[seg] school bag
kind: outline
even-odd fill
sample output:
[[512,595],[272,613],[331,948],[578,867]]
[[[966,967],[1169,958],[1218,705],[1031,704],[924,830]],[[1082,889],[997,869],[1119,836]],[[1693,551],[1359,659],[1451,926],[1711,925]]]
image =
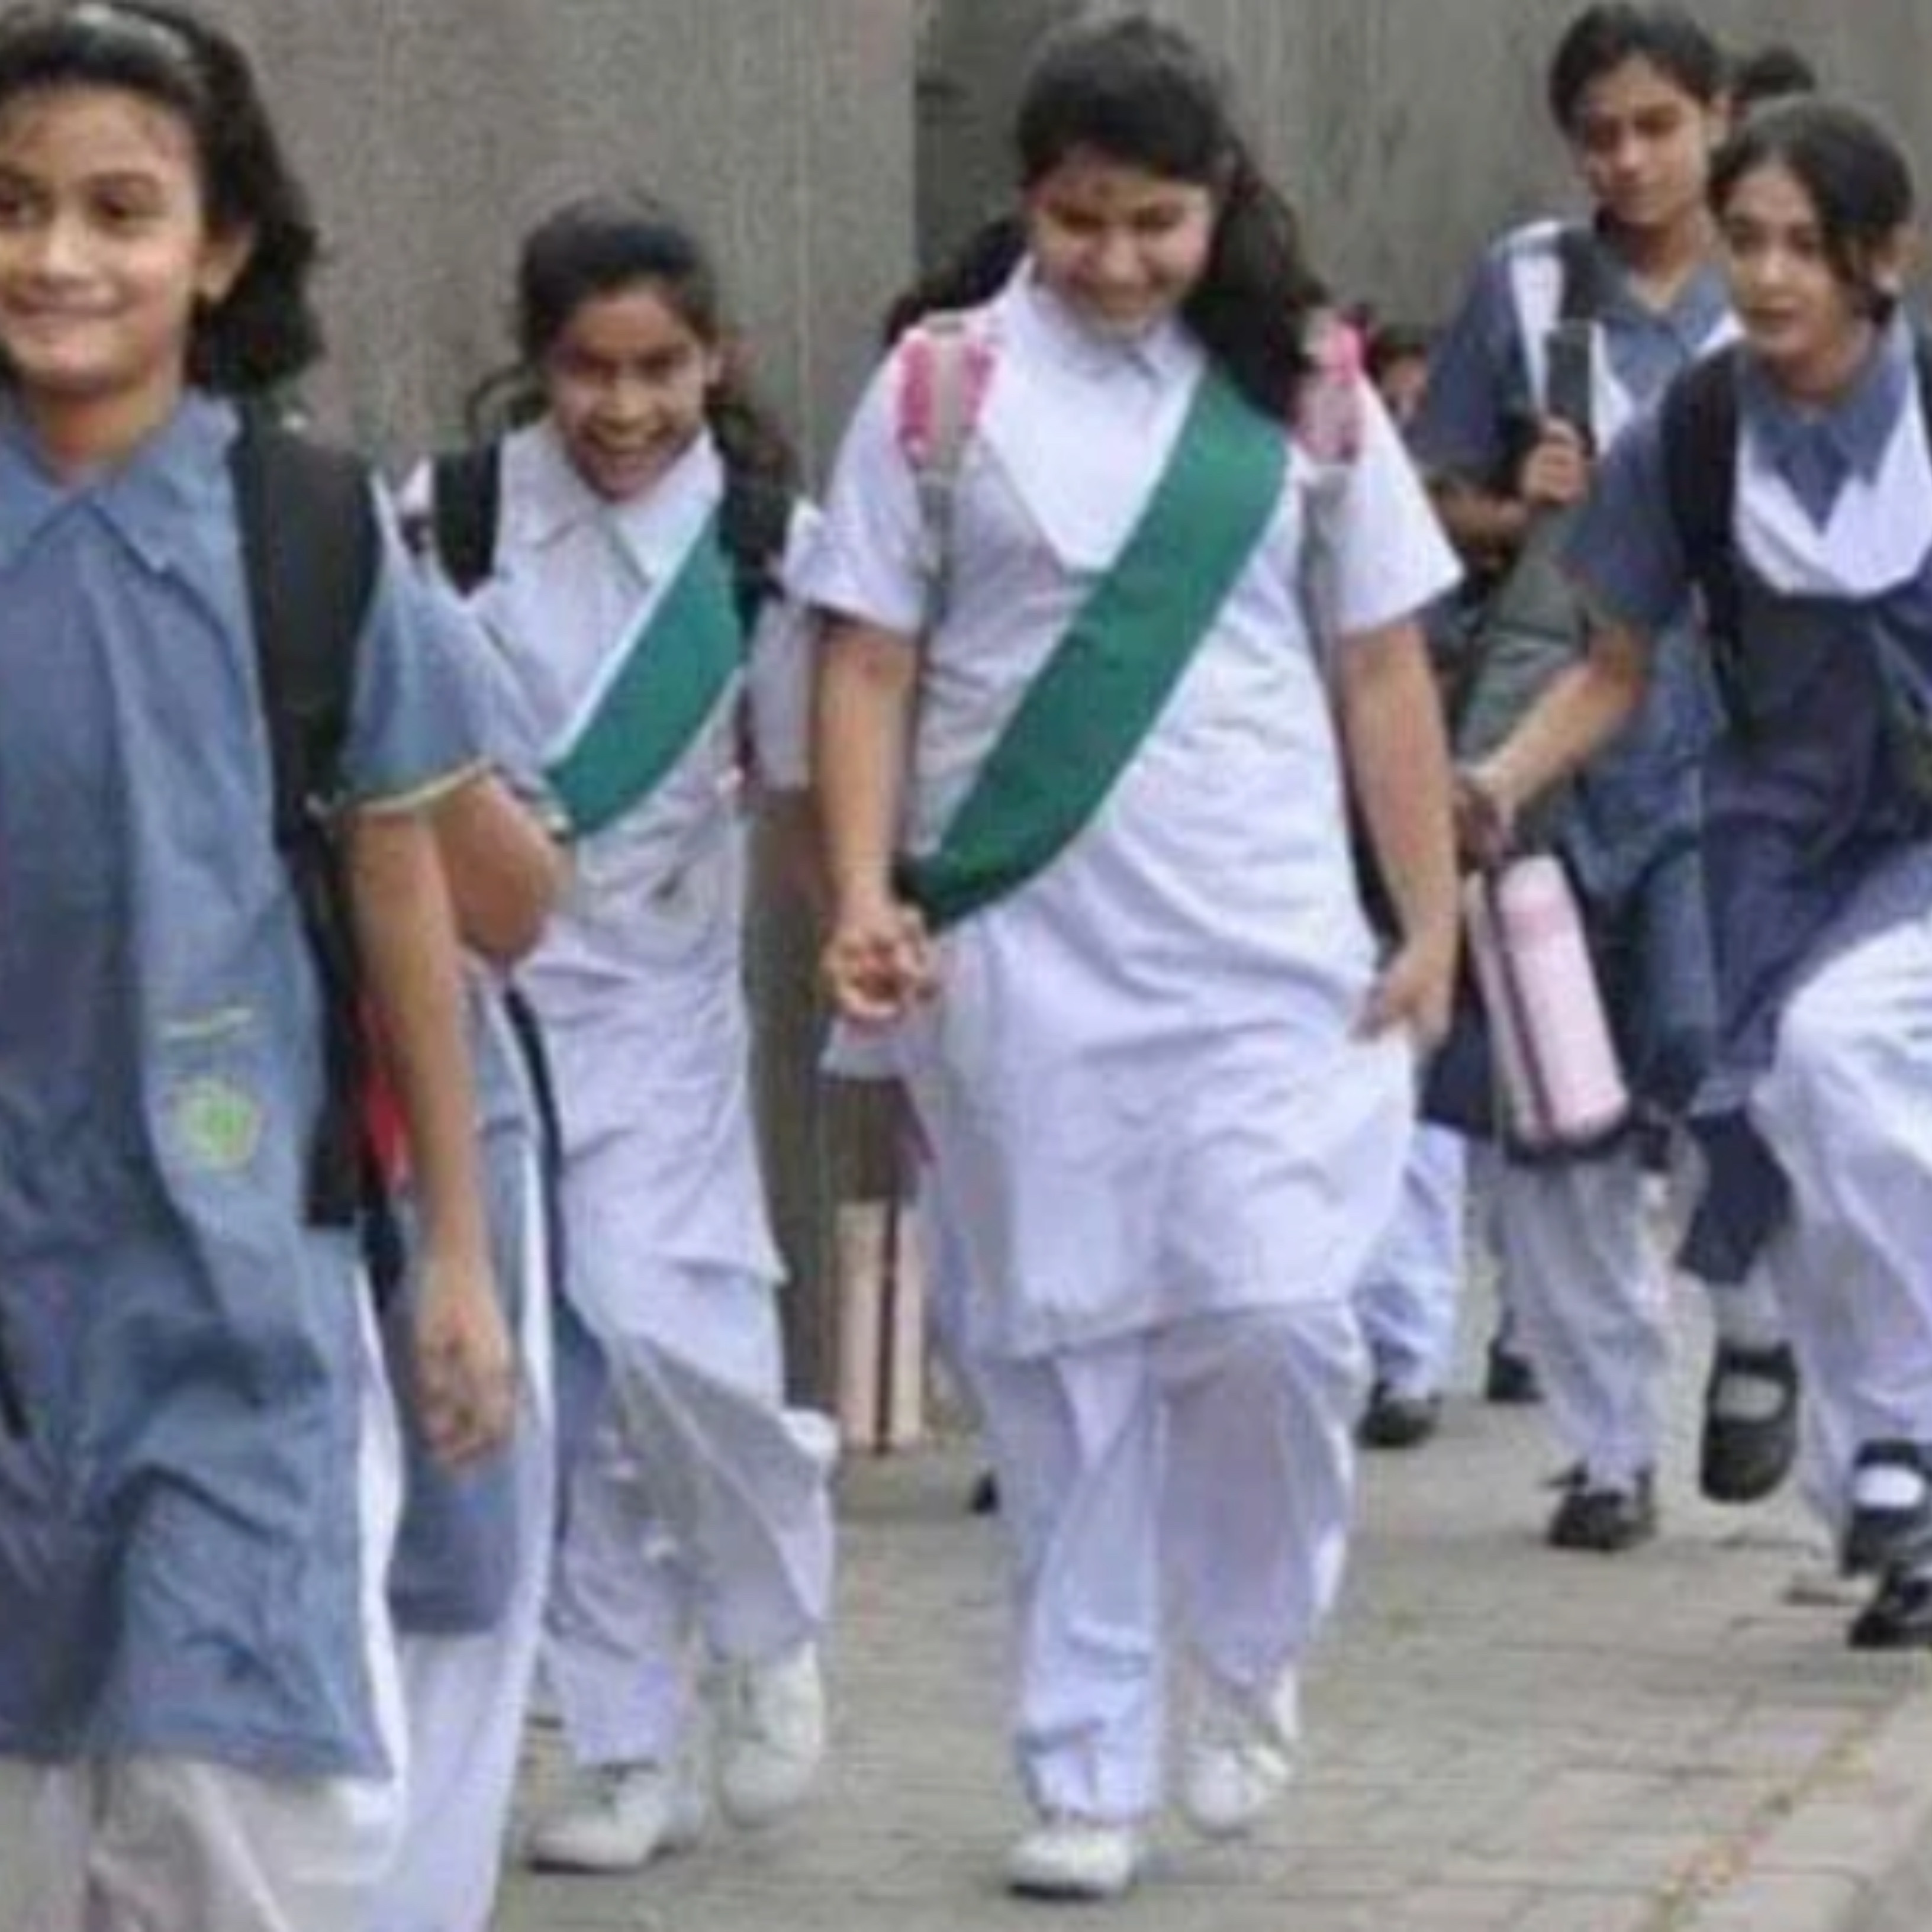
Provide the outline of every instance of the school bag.
[[[1582,637],[1580,607],[1562,566],[1561,549],[1572,518],[1568,513],[1544,512],[1534,522],[1517,556],[1487,599],[1472,627],[1452,730],[1456,756],[1465,761],[1480,758],[1503,742],[1556,675],[1581,654]],[[1590,344],[1603,297],[1599,268],[1586,229],[1566,226],[1555,237],[1559,290],[1556,320],[1544,347],[1545,394],[1537,400],[1541,412],[1570,422],[1588,439],[1593,432]],[[1537,818],[1546,829],[1556,812],[1545,809]]]
[[[1740,424],[1736,375],[1740,350],[1733,344],[1696,364],[1666,394],[1660,415],[1666,501],[1700,604],[1720,701],[1732,734],[1748,738],[1754,727],[1742,677],[1739,567],[1733,532]],[[1895,769],[1910,796],[1932,808],[1932,680],[1900,659],[1894,647],[1882,638],[1876,644],[1885,728]],[[1929,438],[1932,438],[1932,342],[1921,335],[1914,340],[1919,400]]]
[[400,1280],[402,1238],[364,1106],[374,1073],[346,874],[331,815],[342,794],[341,762],[352,714],[359,645],[380,575],[382,547],[367,466],[354,454],[320,446],[282,426],[266,408],[244,407],[230,460],[262,707],[271,760],[273,838],[290,881],[320,987],[325,1090],[308,1154],[306,1216],[310,1225],[357,1230],[374,1292],[386,1299]]
[[[431,462],[428,536],[434,554],[452,586],[466,596],[494,572],[502,506],[502,442],[492,441],[437,455]],[[796,494],[776,479],[750,473],[728,463],[724,490],[719,509],[718,536],[730,568],[738,616],[748,634],[766,602],[781,592],[780,572],[796,507]]]

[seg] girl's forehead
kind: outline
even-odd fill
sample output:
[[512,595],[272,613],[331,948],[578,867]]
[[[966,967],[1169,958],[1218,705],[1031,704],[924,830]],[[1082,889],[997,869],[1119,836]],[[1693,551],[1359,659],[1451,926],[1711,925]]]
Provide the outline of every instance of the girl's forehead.
[[610,353],[644,353],[666,345],[704,340],[702,334],[670,290],[654,278],[640,280],[589,294],[576,304],[563,326],[562,335],[573,344]]
[[1584,86],[1577,100],[1576,118],[1579,122],[1640,113],[1670,104],[1702,110],[1710,105],[1696,96],[1684,82],[1646,54],[1634,53],[1597,75]]
[[0,100],[0,152],[14,165],[37,161],[70,167],[80,162],[89,173],[120,172],[132,169],[158,172],[193,171],[196,159],[194,136],[185,120],[173,106],[135,90],[103,86],[79,85],[32,87]]
[[1817,221],[1820,212],[1816,200],[1808,184],[1783,159],[1772,154],[1745,170],[1729,185],[1722,207],[1726,213],[1744,206],[1762,218],[1808,224]]
[[1072,148],[1032,184],[1029,194],[1034,198],[1077,199],[1093,202],[1124,206],[1196,197],[1209,193],[1204,184],[1156,171],[1144,165],[1092,146],[1080,146]]

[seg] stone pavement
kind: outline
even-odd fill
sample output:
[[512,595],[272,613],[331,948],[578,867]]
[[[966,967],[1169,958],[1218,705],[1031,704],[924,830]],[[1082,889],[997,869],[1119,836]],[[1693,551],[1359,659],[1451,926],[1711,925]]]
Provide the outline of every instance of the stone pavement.
[[[1932,1699],[1926,1658],[1859,1657],[1841,1640],[1851,1605],[1795,1502],[1720,1512],[1695,1498],[1689,1442],[1705,1342],[1688,1293],[1672,1461],[1664,1472],[1664,1536],[1618,1558],[1549,1552],[1538,1540],[1556,1459],[1534,1410],[1497,1410],[1460,1395],[1427,1449],[1368,1459],[1360,1540],[1341,1612],[1308,1676],[1305,1768],[1265,1835],[1236,1848],[1208,1847],[1164,1825],[1146,1880],[1109,1924],[1184,1932],[1922,1932],[1932,1922]],[[998,1531],[962,1514],[972,1457],[957,1444],[851,1468],[845,1481],[844,1582],[834,1656],[835,1754],[820,1793],[799,1816],[760,1838],[723,1837],[634,1881],[512,1879],[500,1922],[508,1932],[942,1932],[1036,1928],[1056,1910],[1008,1899],[997,1882],[1004,1845],[1021,1821],[1001,1748],[1003,1580]],[[534,1733],[526,1800],[556,1786],[555,1740]]]

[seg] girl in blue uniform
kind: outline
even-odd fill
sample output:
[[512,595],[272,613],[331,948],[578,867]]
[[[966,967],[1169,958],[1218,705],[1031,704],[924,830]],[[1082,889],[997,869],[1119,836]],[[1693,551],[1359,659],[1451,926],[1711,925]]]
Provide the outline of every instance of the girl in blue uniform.
[[[1722,1052],[1698,1110],[1712,1157],[1712,1200],[1738,1261],[1780,1293],[1806,1378],[1813,1496],[1838,1536],[1846,1569],[1876,1575],[1876,1593],[1850,1632],[1861,1646],[1932,1643],[1932,473],[1922,352],[1898,309],[1914,198],[1906,161],[1879,127],[1844,106],[1804,100],[1752,116],[1716,160],[1711,193],[1743,343],[1742,352],[1685,378],[1611,452],[1570,553],[1600,624],[1589,655],[1469,781],[1472,829],[1491,842],[1526,802],[1611,736],[1639,706],[1661,633],[1697,585],[1713,628],[1726,728],[1706,766],[1706,860],[1721,994]],[[1730,499],[1684,456],[1695,434],[1723,454]]]
[[[305,292],[316,238],[237,49],[212,28],[163,8],[92,4],[16,10],[0,18],[0,1310],[9,1400],[0,1437],[0,1926],[166,1924],[259,1932],[359,1928],[391,1840],[400,1767],[382,1587],[395,1498],[394,1434],[352,1233],[308,1222],[306,1155],[322,1098],[318,984],[288,871],[272,838],[270,766],[230,464],[240,398],[291,379],[318,346]],[[476,1458],[508,1430],[513,1378],[486,1259],[452,913],[424,808],[472,763],[416,591],[390,546],[360,636],[338,826],[369,992],[389,1040],[418,1178],[425,1260],[412,1369],[428,1440],[452,1462]]]

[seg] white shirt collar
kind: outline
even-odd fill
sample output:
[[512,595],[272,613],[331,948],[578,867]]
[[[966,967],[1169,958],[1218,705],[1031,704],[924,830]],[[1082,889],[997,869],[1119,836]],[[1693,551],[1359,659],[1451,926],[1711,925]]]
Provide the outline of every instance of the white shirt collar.
[[1075,372],[1102,378],[1129,373],[1160,386],[1192,377],[1198,369],[1202,352],[1178,315],[1170,314],[1131,336],[1114,334],[1097,328],[1046,286],[1030,260],[1022,263],[993,304],[1000,326],[1016,332],[1030,348]]

